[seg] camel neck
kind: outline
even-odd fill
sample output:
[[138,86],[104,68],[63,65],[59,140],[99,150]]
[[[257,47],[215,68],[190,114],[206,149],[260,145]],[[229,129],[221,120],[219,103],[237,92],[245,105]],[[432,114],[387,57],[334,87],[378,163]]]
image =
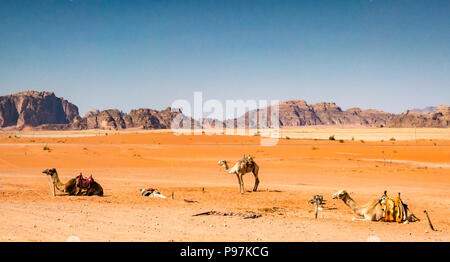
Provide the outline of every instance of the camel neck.
[[64,184],[60,181],[57,171],[53,177],[55,185],[58,190],[64,191]]
[[343,200],[345,204],[351,208],[354,213],[357,213],[359,209],[359,208],[355,201],[347,194],[346,194],[342,200]]
[[223,166],[225,169],[225,171],[229,171],[229,167],[227,162],[225,162],[224,161]]

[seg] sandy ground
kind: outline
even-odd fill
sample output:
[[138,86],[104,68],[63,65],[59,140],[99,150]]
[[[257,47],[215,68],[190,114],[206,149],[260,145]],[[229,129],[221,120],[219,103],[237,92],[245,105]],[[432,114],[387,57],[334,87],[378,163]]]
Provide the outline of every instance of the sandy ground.
[[[61,132],[54,137],[43,135],[0,133],[0,241],[64,241],[78,238],[82,241],[369,241],[450,241],[450,140],[425,139],[414,141],[345,141],[281,139],[276,146],[261,146],[261,136],[175,135],[166,132],[122,133],[98,133],[92,136]],[[402,198],[422,221],[408,224],[352,221],[352,212],[342,201],[331,199],[331,195],[341,189],[346,189],[358,204],[380,197],[385,189],[392,196],[402,192]],[[79,174],[92,174],[105,190],[105,197],[51,196],[48,179],[41,170],[56,167],[63,182]],[[260,167],[260,186],[258,192],[247,192],[243,195],[239,194],[236,176],[225,173],[216,163],[221,159],[226,159],[233,163],[244,154],[252,154]],[[256,219],[246,219],[236,216],[191,216],[211,210],[226,212],[255,213],[263,215]],[[314,207],[307,202],[316,194],[322,194],[327,201],[326,207],[314,220]],[[169,199],[158,199],[140,196],[139,188],[156,187]],[[254,181],[252,174],[246,174],[245,179],[246,190],[252,189]],[[437,231],[431,231],[422,210],[427,210]],[[387,128],[382,136],[393,137]],[[198,201],[191,204],[185,200]],[[45,145],[51,150],[43,150]],[[169,198],[173,191],[174,199]]]

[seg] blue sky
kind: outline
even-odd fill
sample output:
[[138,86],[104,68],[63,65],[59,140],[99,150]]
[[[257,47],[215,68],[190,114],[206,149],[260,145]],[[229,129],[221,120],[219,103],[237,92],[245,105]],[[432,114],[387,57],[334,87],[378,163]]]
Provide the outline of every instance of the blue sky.
[[414,0],[380,1],[376,0],[344,1],[115,1],[100,0],[19,1],[0,0],[0,96],[25,90],[49,90],[79,106],[81,115],[92,108],[104,109],[117,108],[126,112],[133,108],[146,107],[162,110],[177,99],[193,100],[193,91],[202,91],[204,99],[277,99],[281,100],[304,99],[309,103],[324,101],[335,102],[344,109],[351,107],[372,108],[398,113],[410,108],[450,103],[450,1],[426,1]]

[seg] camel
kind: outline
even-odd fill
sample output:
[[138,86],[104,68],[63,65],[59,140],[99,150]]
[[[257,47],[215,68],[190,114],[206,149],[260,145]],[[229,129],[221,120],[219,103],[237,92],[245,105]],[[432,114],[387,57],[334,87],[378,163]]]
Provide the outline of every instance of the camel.
[[77,178],[70,179],[64,185],[60,180],[57,172],[55,168],[50,169],[46,169],[41,172],[50,176],[52,180],[53,184],[53,195],[55,195],[54,190],[55,188],[69,195],[82,196],[90,196],[94,195],[103,196],[103,190],[101,185],[94,181],[93,181],[91,186],[88,188],[82,188],[77,185]]
[[350,207],[353,213],[360,217],[355,217],[351,220],[374,221],[378,221],[383,218],[384,211],[382,206],[381,199],[369,201],[369,202],[363,205],[358,205],[350,196],[345,190],[340,190],[331,197],[334,199],[342,199],[345,204]]
[[255,178],[255,182],[253,190],[254,191],[256,192],[259,184],[258,171],[259,173],[259,167],[254,161],[252,156],[245,157],[245,154],[242,159],[238,160],[236,164],[230,169],[226,160],[222,160],[218,161],[218,164],[225,168],[225,171],[230,174],[236,174],[238,180],[240,193],[242,194],[244,193],[244,189],[243,176],[247,173],[248,173],[252,172]]
[[[355,217],[351,220],[374,221],[379,221],[384,218],[385,208],[385,204],[387,196],[387,191],[384,191],[383,195],[380,199],[372,200],[365,204],[360,206],[356,204],[356,203],[349,195],[345,190],[340,190],[331,197],[334,199],[342,199],[345,204],[350,207],[353,213],[360,217]],[[419,221],[419,219],[412,213],[407,205],[403,203],[405,211],[407,215],[404,223]]]

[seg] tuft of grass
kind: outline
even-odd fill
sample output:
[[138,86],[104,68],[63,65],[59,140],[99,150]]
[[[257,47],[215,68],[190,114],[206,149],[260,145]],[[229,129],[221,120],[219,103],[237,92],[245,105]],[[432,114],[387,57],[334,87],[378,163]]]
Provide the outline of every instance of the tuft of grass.
[[46,144],[43,148],[44,151],[46,151],[50,152],[51,150]]
[[397,140],[393,137],[388,140],[392,141],[396,141]]
[[339,140],[340,143],[344,143],[344,140],[342,139]]
[[329,140],[334,141],[335,141],[335,136],[333,135],[329,137]]
[[291,138],[287,136],[286,135],[286,139],[289,140]]
[[354,141],[355,139],[352,135],[352,139],[350,140]]
[[361,140],[361,143],[365,143],[365,141],[363,140]]

